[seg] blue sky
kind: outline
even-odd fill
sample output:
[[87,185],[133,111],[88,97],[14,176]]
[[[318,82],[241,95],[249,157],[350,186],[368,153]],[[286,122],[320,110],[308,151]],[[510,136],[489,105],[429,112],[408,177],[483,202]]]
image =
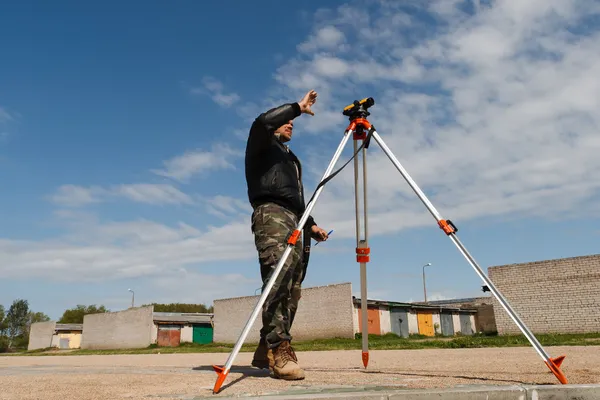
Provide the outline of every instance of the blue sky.
[[[434,1],[405,3],[377,1],[365,8],[360,2],[329,1],[323,9],[315,3],[236,2],[178,2],[176,7],[155,3],[16,2],[4,6],[0,18],[0,180],[2,184],[0,232],[0,303],[8,307],[15,298],[28,299],[32,308],[58,319],[64,310],[79,304],[103,304],[115,311],[130,306],[129,287],[136,291],[136,305],[152,302],[211,302],[215,299],[253,294],[260,284],[244,178],[243,153],[248,128],[258,113],[285,102],[297,101],[311,88],[319,93],[314,116],[298,117],[291,146],[304,163],[308,196],[312,195],[348,124],[340,110],[355,99],[371,96],[377,101],[370,118],[384,140],[441,213],[459,226],[459,237],[485,270],[488,266],[598,253],[598,237],[599,101],[598,5],[591,1],[534,1],[525,2]],[[483,295],[479,279],[382,152],[373,144],[368,153],[370,256],[368,283],[370,297],[387,300],[422,301],[421,265],[431,262],[426,278],[429,300]],[[306,287],[352,281],[355,294],[360,292],[359,267],[355,260],[352,163],[327,185],[312,214],[321,227],[336,230],[328,242],[313,248]],[[338,165],[352,156],[349,142]]]

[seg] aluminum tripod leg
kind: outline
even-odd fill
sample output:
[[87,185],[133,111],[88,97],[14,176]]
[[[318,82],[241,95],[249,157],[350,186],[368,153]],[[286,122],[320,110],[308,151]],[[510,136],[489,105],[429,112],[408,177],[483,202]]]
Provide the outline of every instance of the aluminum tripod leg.
[[[357,260],[360,264],[361,307],[362,345],[362,359],[364,367],[366,368],[369,360],[368,339],[368,308],[367,285],[367,275],[366,264],[369,260],[368,231],[367,204],[367,182],[366,159],[366,150],[363,146],[362,150],[363,170],[363,207],[364,229],[364,239],[360,238],[360,231],[359,192],[358,158],[354,158],[355,194],[356,224],[356,242]],[[357,136],[354,139],[354,153],[357,154]]]
[[[296,229],[290,239],[284,252],[267,284],[262,293],[254,309],[224,366],[212,365],[218,376],[213,389],[213,393],[218,393],[228,374],[235,358],[239,352],[249,332],[262,309],[263,305],[283,267],[303,228],[319,196],[323,189],[322,185],[315,193],[313,200],[308,204],[304,213],[300,219]],[[329,165],[324,174],[323,179],[330,175],[342,152],[350,136],[350,130],[347,130],[338,147]]]
[[373,127],[372,136],[400,173],[437,221],[440,227],[450,238],[479,276],[483,280],[506,311],[530,342],[549,368],[562,384],[566,384],[567,380],[560,368],[565,356],[560,356],[552,359],[545,351],[539,342],[488,277],[484,273],[478,264],[463,245],[455,234],[456,230],[450,221],[443,219],[435,208],[400,163],[378,134]]

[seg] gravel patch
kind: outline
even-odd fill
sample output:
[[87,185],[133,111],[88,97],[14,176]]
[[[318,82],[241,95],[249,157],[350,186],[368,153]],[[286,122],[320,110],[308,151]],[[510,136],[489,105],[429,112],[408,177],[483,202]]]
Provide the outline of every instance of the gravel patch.
[[[301,381],[284,381],[271,378],[268,372],[250,367],[252,353],[240,353],[219,394],[213,396],[212,391],[217,376],[212,368],[213,364],[224,364],[229,353],[197,353],[137,355],[47,356],[16,356],[0,357],[0,399],[40,399],[49,400],[90,399],[188,399],[196,398],[258,395],[309,390],[315,388],[338,390],[354,388],[449,388],[461,385],[560,385],[532,347],[511,348],[396,350],[370,351],[370,364],[366,370],[362,367],[361,350],[312,352],[297,352],[300,364],[305,369],[306,379]],[[545,347],[546,351],[553,356],[566,355],[562,368],[571,384],[600,384],[600,352],[597,347],[569,347]]]

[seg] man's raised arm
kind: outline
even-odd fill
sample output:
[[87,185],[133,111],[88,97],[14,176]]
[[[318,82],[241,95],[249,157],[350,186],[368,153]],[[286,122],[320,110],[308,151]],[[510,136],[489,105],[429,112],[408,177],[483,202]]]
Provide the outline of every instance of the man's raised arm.
[[289,121],[294,119],[304,113],[314,115],[311,106],[316,102],[317,94],[314,90],[310,90],[299,102],[291,103],[287,103],[275,108],[273,108],[259,115],[254,121],[250,130],[247,147],[247,153],[256,153],[267,147],[275,131],[281,126]]
[[261,114],[256,118],[251,127],[248,140],[248,145],[247,149],[248,153],[256,153],[267,147],[275,131],[281,126],[287,122],[301,115],[301,109],[299,103],[287,103],[275,108],[273,108]]

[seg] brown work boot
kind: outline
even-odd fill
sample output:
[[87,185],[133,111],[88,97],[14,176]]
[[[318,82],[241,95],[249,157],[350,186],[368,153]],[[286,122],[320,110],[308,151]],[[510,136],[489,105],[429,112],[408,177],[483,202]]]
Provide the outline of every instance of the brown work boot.
[[253,359],[251,365],[258,368],[263,369],[267,369],[273,370],[274,362],[273,354],[272,350],[268,348],[264,338],[261,339],[257,348],[255,351]]
[[288,380],[300,380],[305,378],[304,371],[299,367],[297,358],[293,349],[288,341],[283,341],[277,348],[273,349],[274,362],[273,375],[276,378]]

